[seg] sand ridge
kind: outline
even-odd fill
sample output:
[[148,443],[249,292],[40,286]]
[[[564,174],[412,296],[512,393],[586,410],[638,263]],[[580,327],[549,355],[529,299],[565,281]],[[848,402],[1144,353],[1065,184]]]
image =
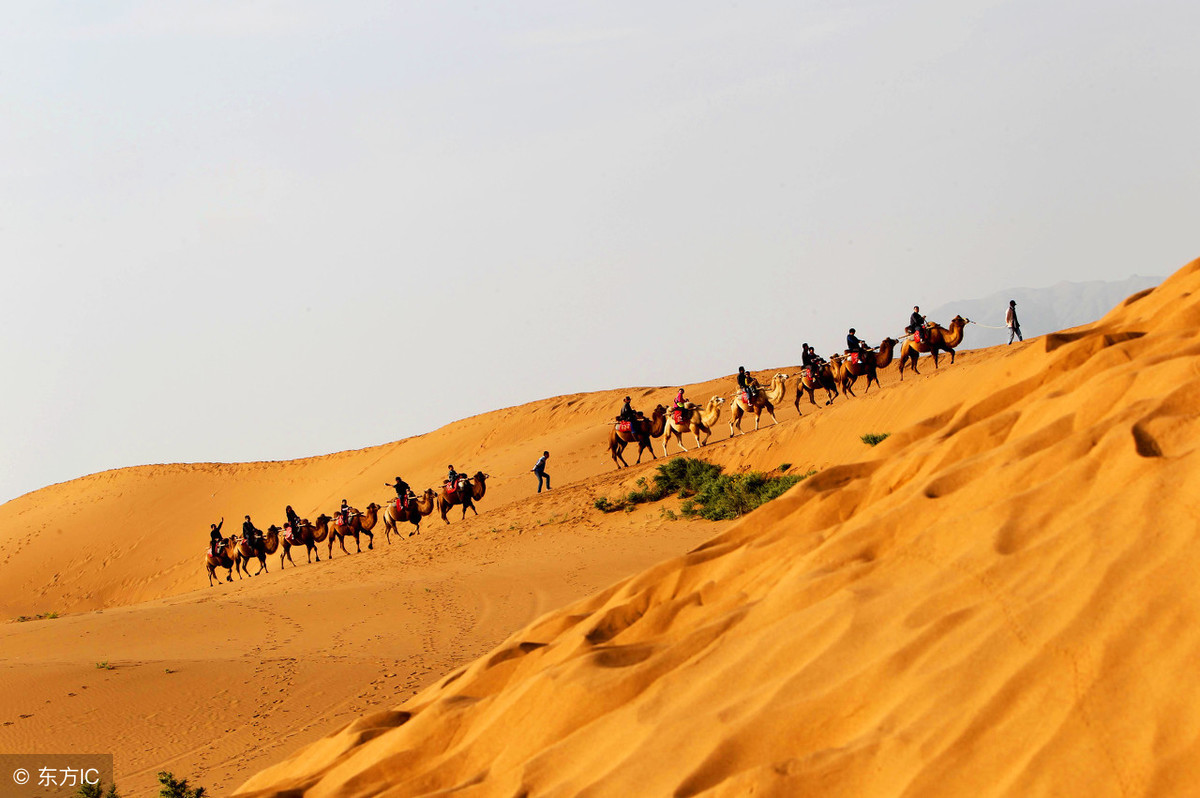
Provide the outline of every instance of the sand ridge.
[[[892,437],[858,460],[845,458],[701,546],[535,621],[474,662],[445,676],[406,702],[370,714],[247,781],[239,795],[405,795],[452,791],[464,795],[1064,795],[1188,795],[1200,774],[1200,693],[1187,686],[1199,649],[1195,483],[1200,402],[1200,260],[1152,290],[1132,297],[1098,323],[989,354],[914,385],[880,393],[870,424],[894,422]],[[794,422],[788,436],[758,433],[743,450],[713,449],[733,465],[800,454],[819,420]],[[925,414],[905,424],[906,403],[919,399]]]

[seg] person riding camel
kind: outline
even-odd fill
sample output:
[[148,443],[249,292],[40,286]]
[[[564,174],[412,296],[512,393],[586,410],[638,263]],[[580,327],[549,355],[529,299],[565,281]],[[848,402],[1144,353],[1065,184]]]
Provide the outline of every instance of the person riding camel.
[[262,532],[255,527],[249,515],[246,515],[243,524],[243,537],[256,552],[263,546]]
[[448,465],[448,475],[445,483],[450,491],[454,491],[456,488],[457,482],[461,477],[462,475],[458,473],[452,465]]
[[637,421],[638,415],[631,405],[631,396],[626,396],[621,410],[616,420],[620,422],[626,421],[630,422],[631,426]]
[[688,403],[685,398],[684,388],[680,387],[673,401],[673,410],[679,414],[680,419],[687,418],[690,414],[690,410],[688,407]]
[[401,507],[406,507],[412,496],[412,491],[410,487],[400,476],[395,476],[395,484],[385,483],[385,486],[395,489]]
[[298,540],[300,532],[301,520],[289,504],[285,510],[285,516],[287,520],[287,526],[290,527],[290,534],[294,540]]
[[744,366],[739,366],[739,372],[737,378],[738,387],[746,394],[748,400],[752,402],[760,386],[757,380],[753,375],[746,371]]
[[858,354],[860,358],[865,358],[870,353],[870,347],[863,341],[857,337],[855,328],[850,328],[847,337],[847,354]]
[[816,367],[816,362],[817,358],[814,349],[808,344],[804,342],[802,349],[802,354],[801,363],[803,367],[810,370]]
[[340,508],[338,514],[340,517],[340,523],[348,526],[351,522],[352,515],[357,512],[349,506],[346,499],[342,499]]
[[224,520],[222,516],[220,523],[216,524],[210,524],[210,543],[212,555],[215,559],[219,557],[218,548],[223,541],[221,530]]
[[910,322],[905,332],[914,336],[915,340],[919,341],[923,340],[923,330],[927,323],[926,317],[920,314],[918,306],[914,306],[913,311],[910,317]]

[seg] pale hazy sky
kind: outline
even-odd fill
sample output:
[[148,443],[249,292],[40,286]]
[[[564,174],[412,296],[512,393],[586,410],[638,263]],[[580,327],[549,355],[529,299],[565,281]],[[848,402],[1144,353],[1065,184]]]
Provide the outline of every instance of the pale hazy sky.
[[468,415],[556,394],[638,384],[668,384],[796,362],[803,340],[832,351],[851,324],[872,341],[900,330],[913,303],[929,307],[1006,288],[1170,272],[1200,253],[1200,2],[511,2],[29,2],[0,5],[0,263],[5,297],[0,355],[0,500],[99,470],[144,463],[286,459],[388,442]]

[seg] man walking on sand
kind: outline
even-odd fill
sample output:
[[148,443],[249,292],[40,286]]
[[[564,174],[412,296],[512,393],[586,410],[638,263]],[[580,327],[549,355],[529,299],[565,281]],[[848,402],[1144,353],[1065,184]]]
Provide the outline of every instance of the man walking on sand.
[[547,490],[551,489],[549,476],[545,471],[545,465],[549,455],[549,451],[544,451],[532,470],[538,477],[538,494],[542,492],[543,479]]
[[1006,324],[1010,331],[1009,346],[1013,342],[1014,336],[1018,341],[1023,342],[1023,338],[1020,329],[1020,327],[1016,312],[1016,304],[1015,300],[1010,300],[1006,315]]

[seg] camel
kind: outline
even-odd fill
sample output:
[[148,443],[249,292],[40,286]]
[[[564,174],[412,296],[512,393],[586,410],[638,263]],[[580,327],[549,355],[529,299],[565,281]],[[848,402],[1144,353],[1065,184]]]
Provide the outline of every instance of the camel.
[[[218,548],[218,555],[214,558],[211,546],[207,547],[205,557],[207,571],[211,588],[215,575],[215,569],[220,566],[227,569],[226,581],[232,582],[232,574],[237,554],[238,537],[234,536],[222,541]],[[219,576],[216,583],[220,583]],[[239,571],[239,580],[242,575]]]
[[919,342],[911,338],[905,340],[901,345],[899,357],[900,377],[902,381],[906,360],[910,360],[913,373],[919,374],[916,367],[919,353],[932,353],[935,369],[938,368],[938,351],[948,351],[953,365],[955,356],[955,348],[959,346],[963,340],[965,325],[970,321],[957,314],[951,321],[948,329],[935,324],[927,328],[926,340]]
[[[280,542],[280,528],[272,524],[263,536],[263,545],[255,548],[248,539],[239,540],[237,551],[236,568],[247,575],[254,576],[267,570],[266,565],[266,556],[274,554],[278,549]],[[250,574],[248,570],[248,563],[256,557],[260,563],[260,569],[254,574]]]
[[390,534],[394,532],[399,536],[397,527],[399,523],[406,521],[414,525],[414,529],[409,532],[409,537],[419,533],[419,529],[422,518],[431,514],[436,507],[436,492],[431,488],[425,491],[420,497],[413,499],[406,509],[397,512],[394,501],[389,501],[382,514],[386,540],[390,545]]
[[759,425],[761,413],[764,409],[771,415],[774,424],[778,423],[774,413],[774,405],[782,401],[786,393],[786,381],[790,375],[779,373],[775,374],[767,388],[759,390],[747,405],[740,390],[732,399],[732,418],[730,422],[730,438],[741,432],[740,425],[743,415],[753,412],[755,417],[755,430],[759,430]]
[[329,528],[330,532],[328,540],[328,557],[332,559],[332,547],[336,541],[345,554],[349,554],[344,544],[344,538],[353,536],[357,549],[356,553],[361,553],[360,534],[365,534],[369,537],[368,549],[373,549],[373,535],[372,531],[378,520],[379,505],[372,502],[367,507],[366,512],[362,513],[354,511],[349,522],[342,525],[336,524]]
[[824,363],[811,369],[806,368],[802,370],[798,376],[798,382],[794,404],[798,412],[801,397],[803,392],[807,393],[811,404],[816,406],[814,395],[817,388],[824,388],[827,393],[826,407],[839,395],[836,377],[830,364]]
[[462,517],[465,521],[465,512],[469,507],[477,515],[479,514],[473,503],[482,498],[486,492],[486,480],[490,476],[478,470],[475,475],[468,480],[460,479],[457,490],[451,491],[451,486],[447,484],[438,497],[438,507],[440,515],[443,521],[448,524],[447,513],[451,507],[460,504],[462,505]]
[[833,364],[832,370],[837,383],[841,385],[842,392],[850,396],[855,396],[852,387],[858,377],[866,375],[868,382],[863,394],[868,393],[871,383],[879,385],[877,370],[885,368],[894,361],[894,347],[898,343],[895,339],[884,338],[877,351],[867,356],[860,356],[857,363],[852,363],[850,355],[836,356],[830,359]]
[[639,444],[638,457],[635,464],[639,464],[643,451],[649,449],[653,458],[656,459],[650,439],[661,437],[665,432],[667,412],[664,406],[656,405],[650,418],[640,417],[633,424],[633,428],[628,431],[619,430],[622,422],[616,422],[612,427],[609,437],[610,454],[618,469],[629,466],[623,457],[623,452],[627,444],[635,441]]
[[291,547],[305,546],[310,565],[315,555],[316,562],[320,562],[319,553],[316,544],[324,541],[329,534],[328,524],[332,520],[329,516],[322,514],[317,517],[316,524],[310,524],[306,519],[301,521],[299,528],[292,532],[293,537],[289,539],[287,535],[282,536],[281,570],[283,568],[285,559],[295,566],[296,564],[290,554]]
[[[681,449],[687,451],[683,444],[683,433],[690,432],[695,435],[697,447],[704,446],[711,435],[713,426],[718,420],[720,413],[720,406],[725,400],[718,396],[713,396],[704,407],[689,403],[680,422],[675,423],[673,411],[667,416],[665,431],[663,438],[664,457],[667,457],[667,444],[674,435]],[[705,436],[702,442],[700,436],[701,432]]]

